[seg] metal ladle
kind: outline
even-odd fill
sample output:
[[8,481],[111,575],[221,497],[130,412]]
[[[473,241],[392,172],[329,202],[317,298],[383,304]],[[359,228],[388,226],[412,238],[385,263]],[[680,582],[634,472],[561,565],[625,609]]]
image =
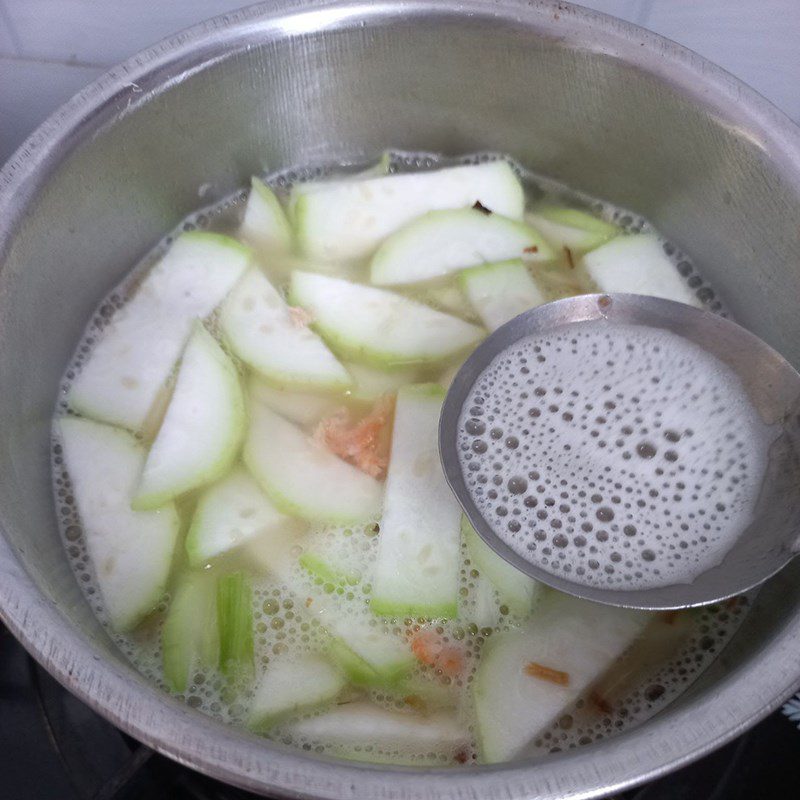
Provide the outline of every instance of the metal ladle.
[[[635,295],[615,294],[611,295],[584,295],[553,302],[527,311],[497,329],[464,361],[447,394],[440,419],[439,448],[445,475],[464,512],[482,539],[499,555],[525,573],[557,589],[593,601],[619,606],[647,609],[675,609],[712,603],[740,594],[766,581],[800,553],[800,375],[782,356],[746,329],[715,314],[672,301]],[[562,571],[558,575],[528,560],[506,544],[479,511],[468,489],[458,450],[459,426],[464,406],[477,380],[496,357],[527,337],[556,333],[562,328],[597,324],[613,326],[621,324],[663,329],[688,340],[727,365],[741,381],[746,396],[770,433],[765,472],[751,522],[717,564],[695,577],[692,582],[639,588],[589,585],[572,579]]]

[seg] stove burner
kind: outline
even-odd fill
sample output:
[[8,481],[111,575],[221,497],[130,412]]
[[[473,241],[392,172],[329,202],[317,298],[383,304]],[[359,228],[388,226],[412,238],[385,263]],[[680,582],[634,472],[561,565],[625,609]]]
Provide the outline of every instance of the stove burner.
[[[27,655],[21,645],[0,625],[0,768],[3,778],[2,800],[199,800],[255,800],[256,796],[214,781],[161,756],[117,730],[65,690]],[[611,800],[765,800],[794,796],[800,786],[800,735],[787,718],[777,711],[752,731],[693,765],[645,786],[614,796]]]
[[165,758],[116,729],[68,692],[31,659],[6,629],[0,626],[0,769],[3,775],[2,800],[175,800],[252,800],[254,796],[200,775]]

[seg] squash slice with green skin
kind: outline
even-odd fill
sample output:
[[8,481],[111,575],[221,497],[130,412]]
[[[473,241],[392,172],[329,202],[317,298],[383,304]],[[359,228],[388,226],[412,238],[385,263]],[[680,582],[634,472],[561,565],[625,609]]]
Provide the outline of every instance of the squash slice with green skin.
[[359,571],[349,567],[349,565],[336,559],[332,559],[329,554],[323,554],[312,551],[306,551],[299,557],[299,563],[312,575],[319,580],[332,585],[355,585],[361,580],[362,576]]
[[370,268],[370,282],[376,285],[391,286],[419,283],[432,280],[483,264],[524,257],[531,262],[549,260],[555,255],[539,232],[525,223],[495,214],[488,214],[475,208],[444,211],[432,211],[414,220],[385,240],[373,256]]
[[335,699],[345,686],[346,682],[340,671],[324,656],[313,652],[299,656],[286,654],[271,658],[257,686],[249,711],[248,727],[252,730],[259,732],[268,730],[281,720],[298,712],[311,710]]
[[620,292],[652,296],[684,303],[698,307],[702,305],[694,293],[682,279],[675,266],[663,250],[662,244],[654,234],[636,234],[617,237],[586,254],[582,260],[588,275],[601,292]]
[[146,276],[130,300],[112,317],[73,383],[67,398],[70,408],[83,415],[140,433],[148,420],[191,334],[194,320],[208,316],[225,297],[243,274],[252,258],[252,251],[230,237],[207,232],[187,232],[178,237],[167,252]]
[[235,467],[228,475],[208,488],[199,499],[185,543],[190,565],[194,567],[200,567],[217,558],[257,536],[287,541],[293,537],[294,520],[280,513],[273,505],[254,479],[242,467]]
[[297,184],[293,187],[289,206],[296,230],[297,241],[301,251],[308,257],[334,261],[360,259],[370,255],[383,239],[416,217],[435,209],[454,209],[471,207],[477,202],[499,214],[518,219],[523,215],[524,197],[520,181],[506,162],[498,161],[476,165],[463,165],[430,171],[370,177],[358,176],[349,179]]
[[440,712],[424,715],[414,712],[391,711],[364,701],[357,701],[340,705],[322,714],[295,721],[284,726],[287,732],[303,740],[328,746],[340,757],[376,762],[404,764],[443,763],[437,759],[427,761],[418,754],[434,753],[453,757],[459,749],[468,743],[468,730],[452,713]]
[[482,762],[492,763],[510,760],[522,754],[535,737],[547,728],[577,700],[634,642],[653,616],[646,612],[602,605],[554,592],[541,605],[539,611],[523,627],[492,636],[484,651],[472,685],[477,725],[477,741]]
[[521,313],[546,302],[544,294],[520,258],[473,268],[460,273],[461,284],[471,304],[488,330],[493,331]]
[[373,579],[372,609],[376,614],[406,617],[452,618],[457,615],[460,560],[459,507],[446,482],[439,459],[437,431],[444,392],[438,385],[426,384],[406,387],[398,392],[389,467],[377,559]]
[[216,341],[198,321],[184,353],[173,394],[157,436],[150,450],[132,507],[138,510],[154,509],[185,493],[212,483],[228,471],[236,457],[244,434],[246,421],[243,393],[235,366]]
[[[405,680],[416,662],[409,645],[404,639],[376,623],[358,590],[350,597],[323,584],[326,579],[304,565],[297,565],[297,557],[287,550],[282,558],[271,558],[268,570],[288,589],[294,599],[296,609],[303,609],[301,613],[317,620],[331,637],[328,654],[351,683],[357,686],[393,689]],[[327,564],[328,569],[336,569]]]
[[251,180],[251,188],[239,232],[242,239],[259,253],[267,256],[286,253],[292,248],[292,229],[280,201],[270,187],[254,175]]
[[393,292],[314,273],[296,271],[292,276],[290,297],[292,302],[306,309],[312,316],[312,325],[338,353],[347,359],[386,368],[440,362],[474,347],[485,335],[483,329]]
[[414,657],[409,649],[394,636],[381,633],[365,626],[360,625],[355,630],[343,625],[339,637],[332,641],[329,654],[354,686],[365,688],[381,688],[391,691],[397,689],[408,676],[415,663]]
[[525,220],[542,233],[549,243],[558,251],[566,247],[575,255],[579,255],[597,247],[622,232],[617,226],[579,209],[541,204],[525,215]]
[[545,590],[544,585],[520,571],[494,552],[479,536],[467,519],[462,516],[461,526],[462,536],[466,543],[470,559],[481,575],[489,580],[497,591],[501,605],[506,605],[511,613],[522,618],[528,617],[536,604],[543,598]]
[[336,456],[295,425],[262,404],[252,402],[250,410],[251,421],[244,448],[244,460],[253,476],[278,510],[285,514],[313,521],[346,524],[372,519],[379,511],[383,492],[382,484]]
[[133,628],[156,607],[166,589],[181,522],[174,506],[168,503],[156,511],[132,511],[131,502],[145,459],[145,451],[141,444],[127,431],[85,419],[69,416],[57,420],[56,429],[62,441],[65,462],[81,519],[84,540],[93,565],[104,607],[115,630],[126,631]]
[[260,270],[252,267],[229,295],[220,312],[220,326],[226,341],[234,354],[252,368],[269,384],[278,388],[317,391],[340,392],[352,385],[352,380],[345,369],[324,343],[287,305],[278,292]]

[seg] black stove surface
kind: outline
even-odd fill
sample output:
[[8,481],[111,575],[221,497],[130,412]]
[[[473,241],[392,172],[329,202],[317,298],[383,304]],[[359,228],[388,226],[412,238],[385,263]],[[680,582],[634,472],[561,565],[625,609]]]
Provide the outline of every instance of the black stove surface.
[[[5,800],[250,800],[253,796],[207,778],[160,756],[116,729],[63,689],[25,653],[21,645],[0,625],[0,799]],[[616,800],[768,800],[797,797],[800,792],[800,732],[786,715],[778,711],[737,740],[700,761],[661,780],[617,796]],[[796,713],[800,719],[800,702]]]

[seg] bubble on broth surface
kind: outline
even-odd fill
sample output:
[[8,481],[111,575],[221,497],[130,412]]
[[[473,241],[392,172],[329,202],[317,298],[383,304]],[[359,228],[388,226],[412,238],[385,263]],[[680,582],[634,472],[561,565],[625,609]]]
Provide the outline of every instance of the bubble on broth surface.
[[[729,368],[697,346],[668,331],[628,325],[609,325],[602,322],[564,327],[557,333],[527,337],[497,356],[476,381],[465,402],[459,426],[459,449],[465,483],[480,513],[496,534],[522,557],[550,573],[590,586],[637,589],[687,582],[719,562],[751,520],[765,470],[770,434],[749,402],[741,382]],[[478,434],[474,409],[484,409],[498,436]],[[509,511],[518,515],[519,529],[506,525]]]

